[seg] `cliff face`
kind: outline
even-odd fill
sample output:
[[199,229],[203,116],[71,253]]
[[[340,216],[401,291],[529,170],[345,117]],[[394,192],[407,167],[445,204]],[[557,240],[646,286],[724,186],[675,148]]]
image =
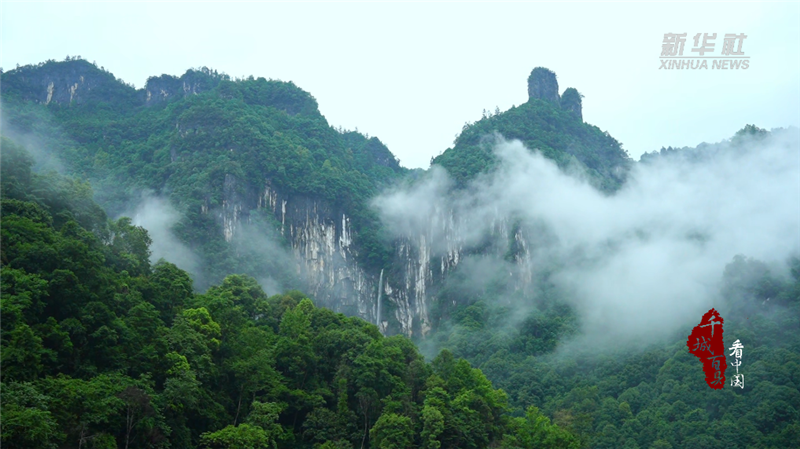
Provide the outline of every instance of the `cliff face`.
[[[243,221],[247,221],[255,210],[268,210],[279,224],[279,233],[291,244],[292,268],[305,285],[295,286],[313,297],[317,304],[348,315],[361,317],[375,323],[377,311],[376,306],[378,278],[374,273],[368,273],[357,263],[358,250],[354,242],[352,226],[347,212],[333,207],[321,200],[303,195],[288,195],[274,188],[268,183],[258,195],[243,195],[236,192],[237,180],[232,176],[226,175],[221,208],[212,211],[208,206],[202,206],[201,213],[214,213],[220,221],[225,240],[231,243],[242,228]],[[387,323],[381,327],[386,330]]]
[[[240,227],[240,223],[254,209],[267,209],[280,224],[280,233],[290,242],[294,268],[304,283],[303,290],[314,297],[317,304],[351,316],[358,316],[378,325],[382,332],[398,332],[411,336],[426,336],[434,325],[431,314],[436,296],[447,275],[461,263],[471,250],[466,242],[466,236],[473,224],[456,216],[452,210],[439,209],[429,218],[427,229],[417,235],[397,240],[393,246],[394,255],[393,264],[384,273],[367,271],[357,262],[358,248],[354,241],[354,232],[347,212],[332,207],[323,201],[305,196],[287,195],[267,184],[255,202],[250,203],[232,193],[233,189],[228,189],[220,213],[226,240],[231,241]],[[508,251],[508,245],[501,242],[514,241],[517,249],[513,260],[525,271],[528,244],[523,231],[511,227],[508,221],[499,217],[491,227],[491,241],[501,243],[489,246],[487,250],[501,257]],[[525,288],[531,280],[524,274],[517,279],[517,288]]]
[[190,69],[180,77],[165,75],[149,78],[144,88],[139,90],[118,80],[110,73],[83,59],[75,58],[62,62],[50,61],[36,65],[21,67],[4,74],[2,88],[3,94],[15,94],[25,100],[47,105],[52,103],[66,105],[102,102],[120,107],[133,107],[141,105],[152,105],[190,95],[194,95],[214,89],[222,81],[229,80],[229,77],[206,68],[196,70]]
[[358,253],[353,243],[352,229],[347,213],[333,208],[321,201],[303,196],[292,197],[281,193],[267,185],[259,199],[257,207],[269,209],[280,223],[280,232],[290,242],[297,272],[306,283],[306,292],[314,296],[319,304],[349,315],[357,315],[374,322],[374,308],[377,291],[377,279],[364,271],[356,261]]
[[541,99],[559,105],[559,100],[558,85],[555,73],[543,67],[536,67],[531,73],[528,79],[528,93],[530,99]]
[[168,75],[162,75],[158,77],[149,77],[144,88],[144,100],[145,104],[150,105],[161,103],[189,95],[194,95],[211,90],[217,86],[221,81],[230,79],[225,75],[221,75],[206,68],[198,70],[188,70],[185,74],[180,77]]

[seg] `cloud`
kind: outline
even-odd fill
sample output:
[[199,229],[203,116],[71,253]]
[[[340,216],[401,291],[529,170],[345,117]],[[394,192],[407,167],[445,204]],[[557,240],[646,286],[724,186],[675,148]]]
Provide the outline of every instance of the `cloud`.
[[454,190],[445,170],[434,169],[420,183],[382,195],[373,203],[394,237],[413,237],[423,232],[434,236],[433,255],[442,255],[454,245],[467,250],[493,239],[495,247],[507,248],[508,241],[499,241],[498,229],[518,222],[528,247],[519,270],[553,270],[552,279],[576,309],[582,324],[582,342],[639,341],[663,336],[696,319],[712,306],[721,307],[725,299],[718,296],[718,286],[725,266],[737,254],[780,263],[800,252],[800,171],[797,130],[777,132],[765,140],[740,140],[739,144],[723,143],[714,147],[713,156],[697,160],[678,157],[662,157],[648,163],[635,164],[625,185],[613,195],[602,194],[581,177],[563,173],[553,162],[517,141],[496,140],[495,151],[499,161],[498,169],[473,181],[465,190]]
[[[35,172],[46,173],[52,171],[62,174],[66,173],[64,165],[58,154],[54,149],[62,147],[69,140],[64,138],[59,126],[53,123],[51,114],[47,113],[41,120],[34,120],[26,126],[14,126],[8,118],[9,113],[0,114],[0,133],[26,149],[34,161],[33,169]],[[0,110],[8,109],[7,104],[4,100],[0,106]],[[18,122],[26,123],[26,120],[18,120]]]
[[285,291],[288,287],[297,285],[299,281],[295,272],[296,262],[290,251],[282,242],[282,238],[269,217],[269,212],[255,210],[250,212],[250,220],[240,222],[231,243],[238,259],[245,262],[249,272],[258,282],[266,294],[271,296]]
[[133,224],[145,228],[152,240],[151,251],[151,263],[163,259],[172,263],[196,277],[200,274],[200,264],[198,256],[174,234],[172,228],[181,218],[180,213],[174,209],[166,199],[148,194],[142,194],[141,199],[137,205],[133,207],[131,211],[122,215],[131,217]]

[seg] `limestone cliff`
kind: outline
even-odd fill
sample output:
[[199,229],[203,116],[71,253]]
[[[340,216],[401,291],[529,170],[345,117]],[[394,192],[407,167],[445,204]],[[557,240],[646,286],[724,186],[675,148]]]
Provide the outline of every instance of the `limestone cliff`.
[[530,99],[541,99],[559,105],[558,82],[557,84],[556,74],[548,69],[541,67],[536,67],[531,73],[528,79],[528,93]]
[[[382,277],[380,271],[374,272],[366,270],[357,261],[359,248],[354,242],[354,232],[347,212],[333,207],[321,200],[304,196],[284,194],[267,183],[255,204],[249,204],[234,193],[233,182],[226,179],[226,197],[219,215],[222,221],[226,240],[230,241],[240,227],[240,223],[253,209],[265,209],[271,212],[280,225],[280,233],[290,242],[295,272],[303,281],[303,289],[314,298],[317,304],[348,315],[358,316],[375,323],[378,317],[379,285],[383,306],[379,326],[382,331],[390,333],[398,332],[411,336],[426,336],[434,325],[431,314],[437,292],[448,274],[473,250],[467,243],[466,235],[473,224],[458,216],[451,210],[440,209],[429,218],[426,230],[417,235],[395,241],[393,246],[394,256],[393,263]],[[498,217],[491,227],[491,240],[496,243],[487,247],[501,258],[509,250],[504,242],[515,241],[517,246],[513,261],[522,267],[526,264],[528,243],[522,230],[510,226],[507,219]],[[530,281],[530,276],[523,275],[517,279],[518,288],[524,288]]]

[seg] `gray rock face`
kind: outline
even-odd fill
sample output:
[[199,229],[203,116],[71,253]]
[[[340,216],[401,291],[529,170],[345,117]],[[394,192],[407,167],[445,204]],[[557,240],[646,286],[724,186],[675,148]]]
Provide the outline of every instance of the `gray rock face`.
[[[447,275],[461,263],[469,250],[466,240],[471,224],[448,210],[439,210],[430,217],[427,229],[418,235],[396,241],[394,247],[394,264],[385,271],[381,282],[380,272],[368,272],[357,262],[358,250],[347,212],[333,208],[322,201],[310,197],[285,195],[267,184],[254,207],[269,210],[280,224],[280,231],[290,243],[296,271],[304,283],[303,290],[313,296],[318,305],[375,323],[378,317],[378,289],[380,284],[383,309],[381,313],[379,327],[382,331],[393,330],[409,336],[425,336],[433,327],[431,314],[437,291]],[[506,219],[498,218],[491,226],[494,242],[508,242],[511,234],[519,249],[513,261],[522,268],[526,267],[528,243],[522,231],[512,229]],[[234,195],[223,200],[222,217],[226,241],[230,241],[240,227],[238,223],[251,208]],[[519,288],[525,288],[530,282],[530,276],[522,275],[517,280]],[[507,247],[501,245],[492,249],[500,258],[507,251]]]
[[378,280],[376,276],[367,273],[357,264],[358,249],[354,246],[350,219],[345,212],[333,208],[319,200],[303,196],[287,196],[267,185],[258,201],[258,207],[270,210],[281,224],[280,232],[290,242],[297,272],[305,282],[306,292],[314,297],[319,305],[350,315],[359,316],[374,322]]
[[205,68],[198,70],[190,70],[180,77],[168,75],[162,75],[158,77],[150,77],[145,86],[145,103],[148,105],[156,104],[189,95],[193,95],[208,91],[216,87],[220,81],[228,78],[217,73]]
[[555,105],[559,105],[558,84],[556,78],[556,74],[550,70],[542,67],[538,67],[533,69],[528,79],[528,91],[529,99],[540,99],[554,103]]
[[163,75],[159,77],[152,77],[147,80],[145,87],[146,103],[149,104],[155,104],[167,101],[180,93],[182,94],[180,79],[169,75]]
[[560,102],[561,108],[571,113],[577,119],[582,121],[582,95],[574,88],[567,88],[561,97]]
[[188,95],[196,94],[214,89],[220,82],[229,78],[207,68],[189,70],[179,78],[168,75],[148,78],[145,88],[139,90],[118,80],[110,73],[85,60],[79,59],[69,59],[63,62],[50,61],[38,65],[21,67],[4,75],[2,88],[3,92],[14,91],[25,99],[44,104],[80,104],[92,102],[102,102],[117,106],[125,105],[134,106],[145,104],[151,105]]

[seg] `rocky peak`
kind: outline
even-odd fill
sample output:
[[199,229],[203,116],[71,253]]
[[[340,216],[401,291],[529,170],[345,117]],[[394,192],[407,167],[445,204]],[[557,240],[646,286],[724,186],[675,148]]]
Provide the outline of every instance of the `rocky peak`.
[[561,108],[569,112],[576,118],[582,121],[582,100],[583,96],[574,88],[567,88],[561,97],[560,102]]
[[150,77],[145,86],[146,104],[150,105],[159,103],[188,95],[198,94],[204,92],[212,90],[223,80],[229,80],[228,76],[204,67],[197,70],[191,69],[179,78],[171,75],[162,75],[158,77]]
[[555,73],[550,70],[543,67],[538,67],[533,69],[528,79],[528,89],[529,99],[541,99],[559,105],[558,85]]
[[528,79],[528,88],[529,100],[538,99],[547,101],[570,113],[574,117],[582,121],[582,100],[583,96],[574,88],[567,88],[562,96],[559,96],[558,91],[559,87],[555,73],[548,69],[543,67],[538,67],[533,69]]

